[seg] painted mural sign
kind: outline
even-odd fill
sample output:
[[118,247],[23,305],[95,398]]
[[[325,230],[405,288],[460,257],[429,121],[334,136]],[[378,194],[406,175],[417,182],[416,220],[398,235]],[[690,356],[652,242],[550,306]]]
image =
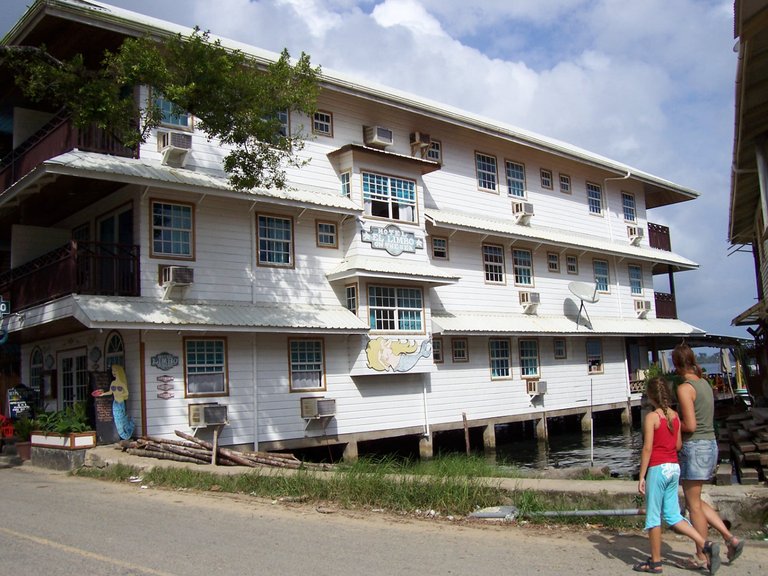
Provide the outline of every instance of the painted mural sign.
[[423,249],[424,243],[422,238],[416,238],[414,233],[401,230],[397,225],[389,225],[383,228],[371,225],[370,230],[361,230],[361,240],[371,244],[372,249],[382,249],[394,256],[398,256],[404,252],[415,253],[416,248]]
[[380,372],[407,372],[413,369],[421,358],[430,358],[432,354],[432,347],[431,340],[425,340],[420,343],[415,340],[392,339],[381,337],[369,339],[366,349],[367,364],[368,368]]
[[163,371],[167,371],[175,367],[179,364],[179,357],[168,352],[161,352],[156,355],[151,357],[151,366],[159,369]]

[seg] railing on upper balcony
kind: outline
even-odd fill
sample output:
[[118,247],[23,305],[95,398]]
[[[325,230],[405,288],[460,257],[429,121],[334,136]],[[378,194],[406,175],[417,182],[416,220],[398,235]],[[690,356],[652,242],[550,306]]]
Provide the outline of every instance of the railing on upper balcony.
[[125,157],[138,157],[138,150],[133,150],[124,146],[106,131],[97,127],[77,128],[65,113],[59,112],[35,133],[0,160],[0,192],[6,189],[31,171],[42,162],[76,148],[84,151],[97,152]]
[[666,319],[677,319],[676,302],[675,295],[673,294],[658,292],[654,292],[656,317]]
[[649,222],[648,227],[649,244],[651,247],[667,251],[671,251],[671,245],[669,227]]
[[73,240],[64,246],[0,275],[0,293],[12,302],[14,310],[21,310],[65,295],[79,294],[123,296],[140,296],[139,273],[139,246],[77,241]]

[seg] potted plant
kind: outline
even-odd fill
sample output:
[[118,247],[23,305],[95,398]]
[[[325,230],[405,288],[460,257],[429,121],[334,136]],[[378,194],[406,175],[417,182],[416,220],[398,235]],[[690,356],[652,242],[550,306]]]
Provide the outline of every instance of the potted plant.
[[61,410],[52,412],[48,412],[38,415],[36,422],[37,426],[31,435],[31,444],[38,447],[70,449],[82,449],[94,447],[96,443],[95,433],[88,419],[85,403],[77,403]]
[[35,420],[26,416],[23,416],[14,422],[13,427],[16,440],[15,444],[17,453],[22,460],[29,460],[31,452],[31,435],[37,426]]

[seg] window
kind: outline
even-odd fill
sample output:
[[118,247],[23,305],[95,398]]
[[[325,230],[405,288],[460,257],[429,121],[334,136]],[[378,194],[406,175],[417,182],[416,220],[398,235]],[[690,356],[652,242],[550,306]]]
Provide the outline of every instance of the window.
[[370,324],[371,329],[378,330],[417,332],[422,330],[423,322],[422,291],[418,288],[406,288],[382,286],[369,286],[369,296],[368,300]]
[[566,338],[553,338],[553,343],[554,359],[567,359],[567,353]]
[[331,137],[333,136],[333,127],[332,114],[328,112],[318,111],[314,113],[313,122],[313,127],[312,129],[314,134]]
[[67,351],[57,354],[58,367],[57,376],[59,391],[63,408],[68,408],[78,403],[86,401],[90,396],[87,352],[85,348]]
[[258,264],[265,266],[293,266],[292,219],[273,216],[259,215],[257,228],[258,246]]
[[435,259],[441,259],[448,260],[448,239],[444,237],[431,237],[432,253],[432,257]]
[[497,166],[495,157],[476,152],[476,167],[478,186],[480,190],[497,191]]
[[574,255],[566,255],[566,268],[568,274],[578,274],[578,257]]
[[508,197],[525,198],[525,169],[523,164],[510,161],[505,162],[506,172],[506,178],[508,193]]
[[330,248],[334,248],[338,247],[337,227],[335,223],[330,222],[316,221],[316,227],[317,237],[316,241],[318,247]]
[[105,345],[104,363],[104,367],[108,372],[112,365],[118,365],[125,366],[125,352],[123,339],[119,332],[111,332],[107,337]]
[[442,153],[441,142],[436,140],[431,140],[429,148],[427,150],[427,155],[425,159],[440,163],[442,163]]
[[290,391],[325,390],[323,347],[323,341],[319,339],[291,339],[289,343],[290,349]]
[[549,272],[556,273],[560,273],[560,257],[558,253],[547,252],[547,265]]
[[154,98],[154,104],[159,109],[161,118],[161,124],[182,128],[188,128],[190,125],[190,115],[162,95],[159,95]]
[[521,375],[522,378],[536,378],[540,376],[539,371],[538,346],[538,340],[522,339],[519,342],[519,348]]
[[193,235],[194,223],[193,206],[189,204],[183,204],[160,201],[151,201],[152,221],[152,256],[187,258],[193,258]]
[[363,173],[363,195],[365,206],[365,211],[367,215],[401,221],[416,222],[416,206],[415,181],[391,177],[370,173]]
[[569,175],[561,174],[559,175],[560,189],[560,193],[571,194],[571,180]]
[[345,307],[349,310],[356,314],[357,314],[358,310],[358,289],[357,284],[353,284],[345,286]]
[[609,266],[607,261],[603,260],[594,260],[593,264],[594,277],[598,292],[609,292]]
[[468,346],[468,340],[465,338],[454,338],[451,340],[452,352],[452,361],[458,363],[467,362],[469,361]]
[[280,124],[279,129],[279,135],[286,138],[289,134],[289,115],[287,110],[283,110],[276,113],[274,117],[277,119]]
[[540,169],[540,174],[541,186],[542,188],[551,190],[553,187],[553,178],[552,171],[548,169],[544,169]]
[[533,286],[532,254],[529,250],[513,249],[513,261],[515,285],[526,286]]
[[586,186],[587,188],[588,206],[590,214],[602,215],[602,195],[601,186],[587,182]]
[[350,199],[351,195],[351,177],[350,179],[351,174],[347,171],[340,174],[341,190],[341,195]]
[[485,244],[482,246],[483,256],[483,263],[485,275],[485,281],[489,283],[505,283],[504,275],[505,271],[504,258],[504,250],[502,246],[496,245]]
[[432,341],[433,361],[435,363],[444,363],[443,350],[443,339],[439,337],[433,337]]
[[491,371],[491,379],[502,379],[511,377],[511,348],[509,339],[495,338],[489,339],[489,359]]
[[631,293],[634,296],[641,296],[643,293],[642,268],[638,265],[628,265],[629,283],[630,283]]
[[636,222],[636,211],[635,198],[633,195],[626,193],[622,193],[622,200],[623,212],[625,221]]
[[185,384],[187,397],[205,396],[228,395],[228,384],[226,358],[226,340],[218,338],[203,338],[199,339],[185,338]]
[[594,338],[586,338],[586,351],[588,370],[588,374],[599,373],[603,373],[602,345],[601,340]]
[[43,379],[44,359],[42,350],[38,347],[35,347],[30,354],[29,378],[30,388],[38,394],[41,400],[43,397]]

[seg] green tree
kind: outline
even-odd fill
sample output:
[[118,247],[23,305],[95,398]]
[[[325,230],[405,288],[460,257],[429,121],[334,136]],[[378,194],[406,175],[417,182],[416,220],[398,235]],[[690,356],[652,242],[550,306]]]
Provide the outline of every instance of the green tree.
[[[260,63],[238,50],[228,50],[197,27],[189,37],[178,35],[158,41],[149,37],[127,38],[116,52],[105,51],[99,68],[88,68],[81,54],[63,62],[51,55],[44,47],[0,46],[0,64],[10,66],[23,93],[33,101],[66,109],[78,127],[94,124],[107,130],[129,148],[135,148],[146,140],[151,130],[161,124],[161,113],[155,102],[155,96],[161,94],[176,105],[178,112],[190,112],[197,120],[196,126],[209,136],[233,148],[223,162],[231,184],[237,191],[260,187],[286,187],[286,167],[304,165],[297,155],[307,138],[303,125],[283,134],[278,114],[299,110],[311,117],[316,105],[320,68],[311,66],[309,56],[303,53],[294,63],[285,49],[276,62]],[[149,86],[150,97],[136,105],[139,86]]]

